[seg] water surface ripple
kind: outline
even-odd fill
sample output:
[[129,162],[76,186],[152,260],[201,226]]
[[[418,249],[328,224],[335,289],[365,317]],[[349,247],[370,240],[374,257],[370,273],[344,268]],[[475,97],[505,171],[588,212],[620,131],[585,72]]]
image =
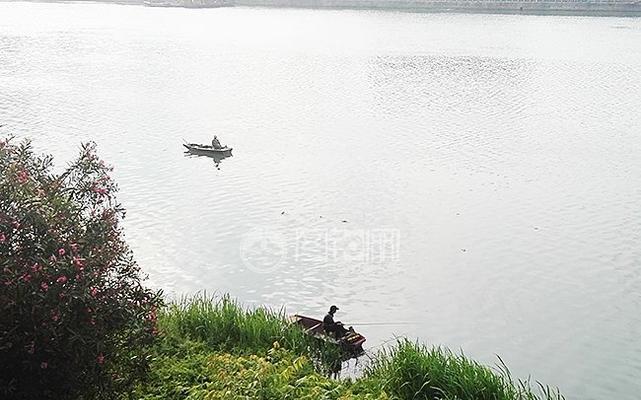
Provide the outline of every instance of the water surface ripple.
[[[373,347],[397,334],[463,349],[470,355],[492,365],[499,353],[516,374],[560,386],[569,399],[637,399],[641,388],[641,112],[641,19],[498,15],[413,14],[396,12],[291,10],[238,8],[207,10],[164,9],[96,4],[0,3],[0,116],[1,132],[32,138],[36,149],[53,153],[61,166],[76,153],[80,142],[95,139],[104,158],[114,165],[122,202],[127,207],[126,236],[151,283],[175,296],[202,290],[228,292],[249,304],[286,305],[290,311],[321,315],[330,303],[339,304],[344,322],[412,321],[410,325],[362,327]],[[207,142],[215,132],[235,149],[233,157],[219,160],[184,155],[180,139]],[[375,247],[381,234],[389,234],[382,250]],[[379,250],[391,257],[376,259]]]

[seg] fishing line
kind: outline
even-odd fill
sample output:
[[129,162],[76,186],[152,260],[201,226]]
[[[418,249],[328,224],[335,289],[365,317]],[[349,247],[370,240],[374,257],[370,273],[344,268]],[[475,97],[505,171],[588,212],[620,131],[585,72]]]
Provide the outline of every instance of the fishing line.
[[368,326],[383,326],[390,325],[388,326],[401,325],[416,325],[420,324],[417,322],[402,321],[398,322],[362,322],[364,323],[358,322],[350,322],[349,325]]

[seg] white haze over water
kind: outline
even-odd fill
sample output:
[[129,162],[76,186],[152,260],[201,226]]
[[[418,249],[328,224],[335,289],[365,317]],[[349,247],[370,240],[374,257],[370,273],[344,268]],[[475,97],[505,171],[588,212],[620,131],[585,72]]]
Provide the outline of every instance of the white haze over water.
[[[630,18],[553,17],[504,15],[417,14],[393,12],[296,10],[233,8],[204,10],[164,9],[96,4],[0,3],[0,118],[0,133],[32,138],[37,150],[53,153],[60,166],[73,157],[81,141],[96,140],[102,156],[116,167],[114,175],[121,188],[119,198],[128,210],[125,226],[128,240],[152,285],[177,296],[203,290],[228,292],[248,304],[286,305],[289,311],[321,316],[332,302],[341,306],[339,318],[347,322],[411,321],[408,325],[362,326],[371,347],[397,334],[465,350],[468,355],[492,365],[499,353],[515,374],[559,386],[569,399],[637,399],[641,388],[641,112],[641,19]],[[215,164],[211,159],[184,156],[180,138],[206,143],[215,134],[234,147],[234,156]]]

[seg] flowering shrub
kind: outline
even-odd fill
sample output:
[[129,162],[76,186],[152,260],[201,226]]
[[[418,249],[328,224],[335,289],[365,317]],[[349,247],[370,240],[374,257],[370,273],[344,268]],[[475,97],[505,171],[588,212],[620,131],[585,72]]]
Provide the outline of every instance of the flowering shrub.
[[124,240],[119,223],[125,213],[114,197],[116,187],[108,174],[111,169],[96,157],[95,144],[83,145],[78,159],[60,173],[52,172],[52,157],[35,155],[28,141],[16,145],[9,139],[0,141],[0,398],[16,399],[113,398],[113,392],[125,390],[147,371],[148,347],[156,333],[156,310],[161,304],[160,293],[153,292],[141,286],[141,275]]

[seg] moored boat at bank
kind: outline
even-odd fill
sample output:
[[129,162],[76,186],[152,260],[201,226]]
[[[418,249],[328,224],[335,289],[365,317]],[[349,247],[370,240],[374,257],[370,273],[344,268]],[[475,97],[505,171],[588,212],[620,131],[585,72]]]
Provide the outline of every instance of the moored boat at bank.
[[296,314],[290,317],[292,322],[302,327],[307,334],[316,337],[321,340],[335,344],[339,346],[347,353],[353,356],[361,355],[364,351],[362,346],[366,339],[362,334],[350,330],[349,332],[339,339],[334,338],[325,332],[322,320]]

